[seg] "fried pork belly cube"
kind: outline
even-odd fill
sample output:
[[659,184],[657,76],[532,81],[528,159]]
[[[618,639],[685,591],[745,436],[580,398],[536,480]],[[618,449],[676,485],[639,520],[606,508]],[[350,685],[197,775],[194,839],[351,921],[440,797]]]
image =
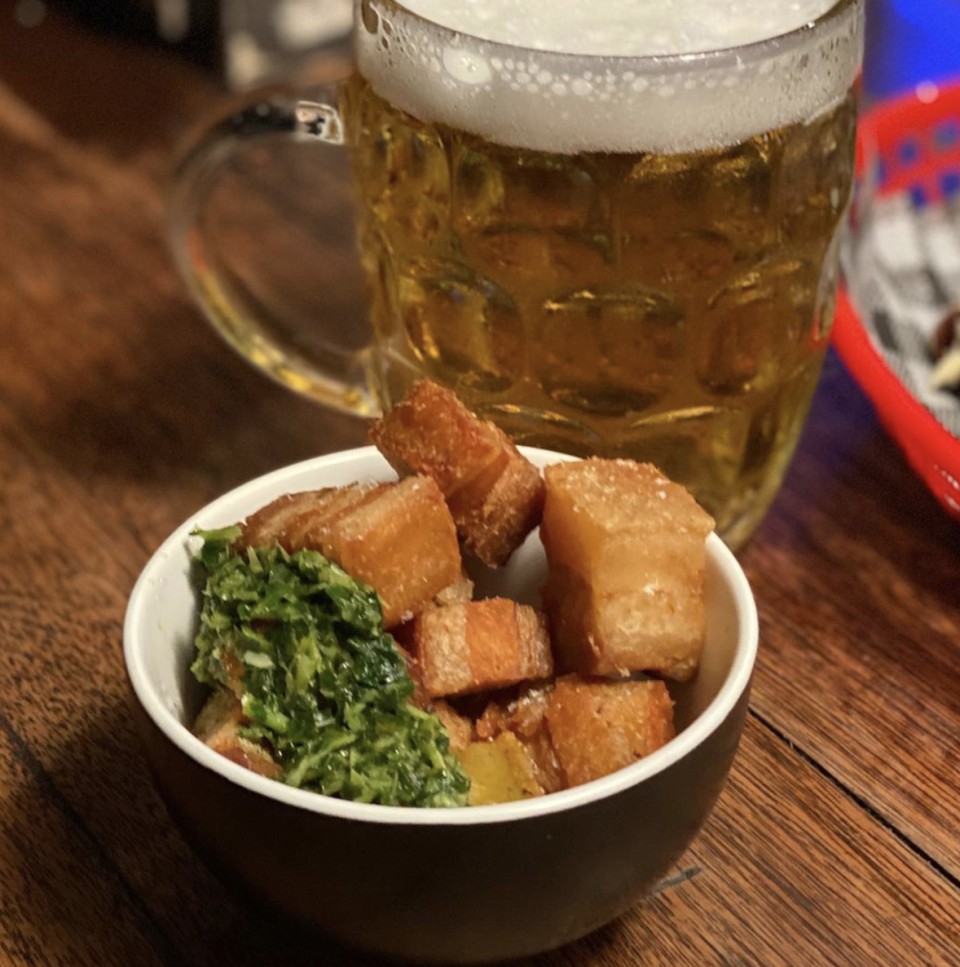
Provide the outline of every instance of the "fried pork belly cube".
[[432,698],[461,695],[509,686],[528,679],[547,679],[553,671],[552,654],[543,616],[532,608],[507,599],[496,598],[426,609],[414,620],[412,632],[412,650],[419,665],[425,691]]
[[548,695],[544,717],[565,789],[585,783],[624,768],[658,749],[674,736],[673,705],[664,682],[660,680],[585,680],[578,675],[560,677]]
[[493,568],[502,565],[538,524],[543,504],[543,481],[537,469],[523,457],[501,429],[474,416],[453,393],[427,380],[414,385],[405,398],[370,429],[371,440],[400,474],[412,472],[427,475],[437,482],[452,512],[465,550]]
[[540,534],[548,560],[548,576],[542,592],[559,670],[591,675],[620,675],[629,671],[654,671],[678,680],[688,680],[696,671],[705,635],[704,582],[707,537],[714,527],[713,520],[684,488],[669,481],[653,465],[598,458],[546,467],[546,500]]
[[[530,773],[542,792],[554,792],[587,782],[623,768],[661,747],[674,735],[673,705],[665,685],[661,680],[589,679],[570,674],[545,687],[526,689],[510,702],[491,701],[476,723],[476,737],[488,744],[505,742],[504,736],[511,735],[524,750],[523,767],[512,767],[522,775]],[[487,774],[503,776],[504,766],[495,771],[495,752],[486,753],[494,762],[480,778],[488,786],[494,785]]]
[[385,628],[389,629],[419,613],[450,585],[463,585],[462,562],[454,523],[437,484],[427,476],[411,476],[399,482],[355,485],[284,496],[251,516],[243,526],[243,533],[235,547],[268,546],[276,542],[290,552],[307,548],[316,550],[342,567],[350,576],[374,588],[382,599]]
[[233,692],[223,688],[214,691],[202,708],[196,719],[193,731],[197,737],[216,752],[247,769],[269,778],[278,778],[283,771],[265,748],[239,735],[239,729],[244,720],[239,700]]
[[485,805],[515,801],[542,795],[545,791],[538,782],[536,765],[527,747],[511,732],[502,732],[495,740],[473,742],[457,753],[464,770],[470,778],[471,785],[469,801],[471,806]]

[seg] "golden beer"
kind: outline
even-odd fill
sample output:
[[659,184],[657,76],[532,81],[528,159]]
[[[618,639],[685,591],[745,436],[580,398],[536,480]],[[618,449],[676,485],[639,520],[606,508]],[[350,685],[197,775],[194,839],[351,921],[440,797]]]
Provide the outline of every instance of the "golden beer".
[[477,412],[497,422],[518,442],[562,451],[649,460],[690,489],[717,519],[719,533],[735,546],[745,540],[773,498],[793,453],[815,388],[833,321],[837,232],[851,192],[856,111],[852,89],[811,119],[763,131],[732,144],[674,153],[607,151],[551,152],[504,144],[449,123],[421,120],[377,92],[361,73],[348,86],[345,108],[352,165],[360,196],[360,245],[370,289],[380,393],[386,407],[399,399],[414,380],[425,376],[451,387]]
[[[170,207],[173,247],[184,277],[213,324],[236,349],[279,381],[325,404],[367,415],[392,405],[421,376],[444,384],[519,442],[568,452],[649,460],[690,489],[717,520],[719,533],[735,548],[751,534],[783,480],[815,388],[833,320],[839,232],[851,194],[855,123],[854,89],[862,53],[863,0],[603,0],[357,0],[354,36],[357,72],[349,82],[317,91],[311,101],[258,104],[229,118],[203,138],[180,166]],[[280,133],[346,145],[358,194],[359,247],[369,293],[373,338],[368,346],[347,313],[304,313],[273,305],[257,272],[225,272],[201,213],[226,160],[249,140]],[[317,289],[336,290],[340,276],[328,257],[317,269]]]

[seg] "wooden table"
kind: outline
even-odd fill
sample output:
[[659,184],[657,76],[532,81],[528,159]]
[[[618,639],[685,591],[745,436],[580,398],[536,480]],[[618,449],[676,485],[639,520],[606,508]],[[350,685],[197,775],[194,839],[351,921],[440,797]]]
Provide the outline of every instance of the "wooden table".
[[[202,321],[171,268],[160,229],[162,186],[172,147],[189,124],[225,99],[211,80],[162,52],[87,32],[53,11],[33,30],[16,26],[7,0],[0,4],[0,811],[0,965],[256,965],[354,962],[300,938],[283,936],[264,915],[236,901],[196,858],[170,822],[147,773],[131,721],[121,651],[121,626],[127,594],[147,558],[173,527],[214,496],[271,468],[361,442],[363,427],[286,393],[230,354]],[[799,453],[775,507],[742,558],[759,601],[762,643],[749,721],[732,777],[710,822],[661,891],[620,921],[581,943],[538,960],[542,965],[839,965],[960,965],[960,531],[926,494],[839,363],[830,358]]]

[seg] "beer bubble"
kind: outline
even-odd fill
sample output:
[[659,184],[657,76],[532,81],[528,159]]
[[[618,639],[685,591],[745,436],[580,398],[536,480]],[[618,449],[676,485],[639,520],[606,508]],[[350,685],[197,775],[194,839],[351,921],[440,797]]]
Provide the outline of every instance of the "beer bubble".
[[379,23],[379,17],[370,0],[363,0],[360,10],[361,21],[364,27],[369,33],[374,34],[378,33]]
[[448,47],[443,51],[443,65],[447,72],[456,80],[464,84],[473,85],[485,84],[491,80],[492,76],[491,67],[487,60],[474,52]]

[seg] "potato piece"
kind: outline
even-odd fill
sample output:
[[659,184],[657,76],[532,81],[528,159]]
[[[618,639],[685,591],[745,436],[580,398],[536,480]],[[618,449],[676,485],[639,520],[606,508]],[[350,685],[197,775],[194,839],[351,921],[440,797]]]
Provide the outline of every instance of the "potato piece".
[[473,742],[458,753],[462,766],[471,780],[470,805],[474,806],[510,802],[542,795],[544,791],[537,781],[536,768],[527,749],[511,732],[504,732],[492,741]]
[[628,671],[656,671],[678,680],[688,680],[696,670],[705,635],[704,595],[705,541],[715,522],[682,487],[670,482],[651,464],[595,459],[552,465],[545,470],[547,492],[541,534],[548,561],[548,576],[542,594],[560,670],[590,675],[618,675]]
[[661,747],[674,736],[673,705],[665,684],[659,680],[588,681],[576,676],[566,676],[559,679],[547,698],[545,717],[552,747],[566,788],[594,780],[631,764]]
[[416,383],[404,399],[371,428],[370,438],[400,474],[412,471],[435,479],[450,507],[465,549],[489,566],[501,566],[539,522],[543,499],[543,482],[537,469],[522,456],[503,431],[491,423],[478,419],[450,392],[427,380]]
[[247,519],[238,546],[260,546],[267,537],[291,552],[306,548],[317,550],[356,579],[374,588],[382,599],[385,628],[389,629],[414,616],[450,585],[462,583],[462,563],[454,523],[436,483],[428,477],[413,476],[397,483],[361,484],[282,497]]
[[422,612],[413,623],[413,652],[420,666],[425,690],[432,697],[454,696],[508,686],[527,679],[548,678],[553,672],[552,656],[543,616],[533,609],[510,600],[498,598],[430,608]]
[[274,761],[268,750],[240,736],[239,729],[244,720],[240,702],[232,692],[226,689],[216,689],[199,712],[194,725],[194,734],[216,752],[247,769],[269,778],[277,778],[283,773],[280,765]]

